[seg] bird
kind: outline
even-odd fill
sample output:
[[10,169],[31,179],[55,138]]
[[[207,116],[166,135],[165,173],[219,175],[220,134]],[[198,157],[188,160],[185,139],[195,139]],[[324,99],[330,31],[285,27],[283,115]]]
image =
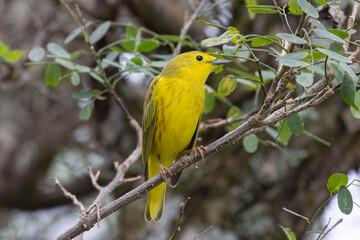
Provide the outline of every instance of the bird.
[[181,172],[171,176],[170,181],[167,181],[165,171],[169,171],[167,168],[176,160],[180,153],[186,150],[194,149],[195,146],[204,105],[205,91],[205,83],[212,70],[218,65],[230,62],[229,60],[221,59],[217,59],[213,56],[199,51],[192,51],[178,55],[168,62],[159,75],[154,78],[149,87],[144,101],[142,125],[142,158],[145,168],[145,180],[147,180],[160,173],[161,173],[165,181],[148,192],[147,197],[147,201],[144,216],[145,220],[157,222],[161,219],[163,213],[166,188],[167,183],[172,187],[176,186],[180,178]]

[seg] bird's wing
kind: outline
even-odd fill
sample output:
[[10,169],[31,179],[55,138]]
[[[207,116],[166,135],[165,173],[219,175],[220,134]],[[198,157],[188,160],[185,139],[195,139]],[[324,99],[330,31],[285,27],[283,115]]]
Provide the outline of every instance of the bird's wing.
[[157,109],[153,96],[154,89],[160,78],[156,77],[157,78],[154,78],[150,86],[146,95],[145,100],[143,112],[142,127],[142,158],[145,168],[145,177],[147,181],[147,164],[154,137],[156,117],[157,117]]

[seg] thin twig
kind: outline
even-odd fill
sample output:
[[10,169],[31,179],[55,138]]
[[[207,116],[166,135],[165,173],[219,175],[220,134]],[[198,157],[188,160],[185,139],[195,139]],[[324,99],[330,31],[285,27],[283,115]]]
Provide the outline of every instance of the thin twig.
[[92,168],[92,166],[89,166],[88,169],[88,173],[90,177],[92,184],[96,189],[100,191],[102,188],[97,182],[98,179],[100,175],[100,171],[98,170],[94,176],[94,174]]
[[210,128],[215,128],[229,125],[233,123],[241,121],[246,120],[252,115],[258,111],[260,109],[254,109],[249,112],[245,114],[240,117],[238,117],[240,113],[233,116],[229,118],[225,119],[217,119],[213,121],[211,119],[206,122],[208,123],[201,123],[199,131],[203,131]]
[[177,235],[181,230],[180,226],[182,218],[184,211],[185,208],[187,203],[190,199],[190,197],[188,197],[185,201],[180,204],[179,216],[178,219],[176,229],[170,239],[171,240],[175,240],[175,239]]
[[324,232],[324,236],[323,234],[321,238],[318,239],[320,240],[324,239],[327,234],[329,233],[336,227],[341,223],[342,223],[343,219],[339,219],[325,234]]
[[[193,22],[199,14],[199,13],[205,4],[205,2],[208,0],[202,0],[199,4],[196,9],[193,13],[191,17],[185,22],[183,27],[182,28],[180,34],[180,39],[183,39],[185,36],[187,32],[191,26]],[[175,56],[179,54],[181,50],[182,43],[183,42],[179,41],[173,53],[174,57]]]
[[[360,7],[360,2],[356,1],[354,1],[354,4],[353,9],[351,14],[348,18],[348,22],[347,29],[352,29],[355,23],[355,19],[357,14]],[[344,51],[347,52],[349,47],[349,41],[351,37],[351,34],[349,34],[349,37],[348,37],[346,42],[343,45]]]
[[80,212],[80,218],[83,219],[86,215],[86,208],[85,210],[83,203],[78,200],[76,196],[67,191],[61,184],[58,179],[54,177],[50,177],[49,179],[54,180],[56,184],[57,187],[63,192],[64,196],[72,200],[73,204],[77,206],[79,208]]
[[212,225],[206,229],[201,233],[193,238],[193,240],[195,240],[202,236],[207,232],[213,228],[213,225]]

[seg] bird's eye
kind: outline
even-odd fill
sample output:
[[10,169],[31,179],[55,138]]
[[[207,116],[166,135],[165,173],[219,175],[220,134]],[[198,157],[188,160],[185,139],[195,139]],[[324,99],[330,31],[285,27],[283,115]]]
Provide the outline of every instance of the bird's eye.
[[196,60],[201,61],[203,60],[203,57],[199,55],[197,57],[196,55]]

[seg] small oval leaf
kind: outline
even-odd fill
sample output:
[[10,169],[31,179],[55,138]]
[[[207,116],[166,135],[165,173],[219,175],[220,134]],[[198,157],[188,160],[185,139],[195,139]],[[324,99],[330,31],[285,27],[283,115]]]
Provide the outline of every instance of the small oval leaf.
[[249,153],[253,153],[257,150],[258,146],[259,140],[256,135],[252,134],[252,135],[247,136],[243,138],[243,145],[245,150]]
[[290,0],[289,3],[289,11],[294,15],[302,15],[303,13],[303,12],[300,8],[297,2],[297,0]]
[[315,7],[310,4],[307,0],[297,0],[297,2],[300,8],[306,13],[310,16],[314,18],[318,18],[319,16],[318,12]]
[[352,63],[352,61],[346,57],[343,56],[339,54],[329,50],[320,48],[317,48],[317,50],[325,54],[331,59],[332,59],[342,62],[348,63]]
[[299,75],[296,75],[296,82],[304,87],[308,87],[312,86],[313,82],[313,77],[314,77],[312,73],[301,72]]
[[91,103],[89,103],[83,108],[82,108],[79,114],[79,119],[82,120],[88,120],[90,117],[92,112]]
[[224,77],[220,82],[218,86],[218,92],[221,97],[227,96],[232,93],[235,89],[237,85],[237,79],[232,76],[227,76],[229,77]]
[[224,44],[230,41],[234,38],[238,36],[237,34],[230,34],[226,35],[217,37],[209,38],[202,41],[201,44],[204,47],[210,47],[219,45]]
[[89,38],[89,42],[93,44],[97,42],[102,38],[103,38],[109,29],[111,25],[111,23],[110,21],[106,21],[98,26],[92,33]]
[[340,66],[345,72],[349,74],[349,75],[352,79],[354,82],[358,82],[359,78],[356,74],[354,70],[347,64],[344,62],[340,62]]
[[[360,119],[360,110],[355,109],[355,108],[351,106],[350,109],[352,114],[354,118]],[[360,109],[360,90],[356,92],[355,97],[355,103],[358,108],[359,109]]]
[[303,133],[304,129],[304,125],[302,117],[298,114],[294,114],[292,115],[287,117],[286,119],[286,123],[290,130],[292,134],[296,135],[300,135]]
[[350,192],[346,187],[342,186],[341,186],[339,190],[338,197],[337,195],[338,201],[338,206],[342,213],[348,215],[352,212],[353,206],[353,201],[352,196]]
[[[233,106],[231,107],[230,107],[227,113],[226,118],[228,119],[232,117],[236,116],[235,118],[241,117],[243,115],[241,111],[238,107],[234,106]],[[238,122],[234,122],[228,125],[227,124],[227,128],[228,132],[232,131],[241,125],[243,123],[240,121],[236,121]]]
[[45,75],[46,84],[53,87],[58,85],[60,81],[61,73],[61,68],[59,64],[53,63],[51,64],[49,64],[46,70]]
[[55,55],[57,57],[64,58],[68,59],[71,58],[70,54],[63,48],[59,45],[55,43],[49,43],[47,46],[47,50],[51,53]]
[[313,30],[314,34],[321,38],[329,39],[330,40],[339,42],[343,43],[347,42],[345,40],[330,32],[326,30],[322,30],[322,29],[317,28]]
[[287,124],[283,124],[285,123],[282,121],[281,121],[277,129],[278,135],[278,141],[286,146],[290,140],[292,135],[292,134]]
[[343,79],[340,91],[341,91],[341,95],[344,101],[344,102],[353,107],[356,109],[358,109],[358,108],[355,103],[355,97],[356,87],[354,82],[348,74],[345,74],[343,78]]
[[146,53],[151,51],[155,49],[159,46],[159,42],[154,40],[145,40],[141,42],[140,43],[137,48],[138,51],[141,52]]
[[279,62],[280,63],[286,66],[293,67],[305,67],[309,66],[309,63],[303,61],[290,59],[280,59]]
[[332,193],[338,191],[341,186],[346,186],[348,183],[348,176],[344,174],[338,173],[333,173],[329,178],[327,182],[327,186],[328,190]]
[[78,86],[80,82],[80,78],[78,74],[76,73],[74,73],[71,78],[71,81],[72,85],[77,86]]
[[31,61],[39,61],[43,59],[45,55],[45,50],[41,47],[36,47],[34,48],[29,52],[28,57]]
[[279,33],[275,35],[282,39],[292,43],[299,44],[305,44],[308,42],[304,39],[299,37],[292,34],[284,33]]
[[206,89],[205,93],[205,97],[204,110],[203,109],[204,114],[208,113],[212,111],[215,105],[215,96],[211,93],[209,93]]

